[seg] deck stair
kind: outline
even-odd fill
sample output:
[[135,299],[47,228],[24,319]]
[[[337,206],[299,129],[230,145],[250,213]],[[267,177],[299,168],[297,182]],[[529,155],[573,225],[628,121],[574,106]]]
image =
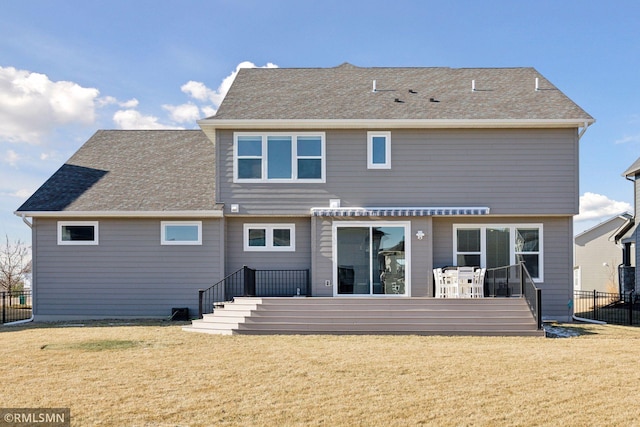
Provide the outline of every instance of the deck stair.
[[500,336],[544,336],[544,332],[538,329],[535,321],[524,299],[518,298],[450,299],[418,298],[324,298],[320,297],[306,298],[254,298],[240,297],[215,309],[214,313],[204,315],[203,319],[195,320],[183,330],[215,334],[405,334],[428,335],[477,335]]

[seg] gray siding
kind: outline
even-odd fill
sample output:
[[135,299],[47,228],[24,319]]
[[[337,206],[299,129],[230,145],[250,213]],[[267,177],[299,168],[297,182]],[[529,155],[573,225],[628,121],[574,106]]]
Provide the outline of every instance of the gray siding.
[[233,183],[233,131],[218,131],[217,140],[219,167],[220,200],[227,206],[224,214],[229,214],[228,206],[233,203],[240,204],[240,214],[265,215],[308,214],[311,207],[327,206],[332,198],[341,199],[343,206],[489,206],[493,215],[572,215],[578,213],[578,143],[575,129],[435,130],[392,130],[391,137],[392,168],[388,170],[368,170],[366,157],[367,130],[330,130],[326,132],[326,184],[289,184],[275,183],[259,184]]
[[581,290],[589,291],[596,290],[603,292],[618,292],[617,268],[622,262],[622,249],[616,245],[614,241],[609,239],[616,230],[625,223],[624,219],[618,217],[597,226],[575,238],[575,267],[580,267],[581,277]]
[[573,241],[572,232],[573,228],[572,217],[554,217],[540,218],[536,217],[466,218],[434,218],[433,223],[434,267],[440,267],[448,265],[455,265],[453,258],[453,224],[514,224],[543,223],[544,277],[544,282],[536,284],[542,289],[543,301],[543,317],[547,319],[568,320],[571,314],[568,303],[573,298],[572,291],[572,253]]
[[[432,247],[430,242],[432,217],[399,218],[372,218],[358,217],[350,220],[371,222],[380,221],[410,221],[411,223],[408,239],[411,239],[411,296],[415,297],[422,296],[433,296],[432,288],[433,282],[432,273]],[[333,296],[332,228],[333,222],[331,218],[325,218],[313,217],[312,225],[316,248],[316,255],[314,259],[312,279],[312,291],[314,296]],[[418,230],[422,230],[426,235],[424,239],[418,240],[415,235]],[[335,218],[340,221],[348,221],[350,218]],[[332,286],[324,285],[328,279]]]
[[34,219],[33,240],[36,263],[34,267],[35,314],[37,319],[111,317],[120,316],[143,317],[169,317],[172,307],[189,307],[191,315],[197,315],[198,288],[206,288],[223,277],[222,264],[223,254],[219,251],[224,222],[217,220],[203,220],[203,244],[196,246],[161,246],[160,241],[160,219],[99,219],[99,246],[57,246],[57,221],[53,219],[39,219]]
[[[267,218],[250,218],[226,218],[226,275],[230,274],[245,266],[257,269],[311,269],[311,230],[309,217]],[[243,227],[245,223],[258,224],[262,223],[269,224],[295,224],[295,252],[245,252],[243,246]]]

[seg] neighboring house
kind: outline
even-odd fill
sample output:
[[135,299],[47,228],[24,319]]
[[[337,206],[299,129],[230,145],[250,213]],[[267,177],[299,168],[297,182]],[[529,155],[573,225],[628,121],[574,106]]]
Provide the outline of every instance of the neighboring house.
[[567,303],[572,297],[573,216],[578,213],[578,139],[595,120],[532,68],[476,69],[426,68],[361,68],[347,64],[327,69],[241,69],[215,116],[199,121],[202,131],[99,131],[15,213],[33,219],[35,318],[130,316],[167,316],[171,308],[184,306],[197,311],[197,289],[206,287],[245,265],[255,268],[310,269],[311,296],[340,297],[358,296],[422,297],[434,295],[432,269],[448,265],[494,267],[524,262],[543,293],[543,317],[567,319]]
[[625,213],[615,216],[575,236],[574,241],[574,290],[590,291],[595,290],[602,292],[618,292],[618,268],[623,262],[623,252],[615,240],[616,235],[622,229],[633,223],[631,214]]
[[639,289],[637,285],[640,281],[640,271],[636,268],[639,264],[640,258],[640,251],[637,250],[640,242],[640,237],[637,230],[640,217],[640,157],[623,173],[623,176],[634,184],[634,216],[627,226],[620,229],[616,234],[615,239],[622,247],[623,266],[621,291],[626,292]]

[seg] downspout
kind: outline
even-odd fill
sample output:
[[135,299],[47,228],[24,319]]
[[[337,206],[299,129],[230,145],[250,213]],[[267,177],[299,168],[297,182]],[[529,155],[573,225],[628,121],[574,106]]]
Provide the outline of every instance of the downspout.
[[572,316],[573,320],[581,322],[596,324],[601,325],[606,325],[607,323],[603,321],[601,321],[590,319],[579,317],[574,315]]
[[33,228],[33,224],[27,220],[27,219],[24,213],[22,213],[21,216],[23,222],[31,229]]
[[586,121],[585,121],[582,129],[579,133],[578,136],[578,140],[579,142],[582,136],[583,136],[587,129],[592,123],[593,125],[593,121],[590,122]]

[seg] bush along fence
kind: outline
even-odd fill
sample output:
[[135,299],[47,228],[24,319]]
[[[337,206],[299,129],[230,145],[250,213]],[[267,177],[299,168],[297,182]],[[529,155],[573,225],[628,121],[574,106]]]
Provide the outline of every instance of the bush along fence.
[[614,293],[600,292],[595,291],[574,291],[574,316],[581,318],[600,321],[608,323],[624,325],[640,325],[640,294],[634,291],[623,293]]
[[32,315],[32,296],[31,291],[20,291],[4,292],[0,292],[0,324],[5,324],[30,319]]

